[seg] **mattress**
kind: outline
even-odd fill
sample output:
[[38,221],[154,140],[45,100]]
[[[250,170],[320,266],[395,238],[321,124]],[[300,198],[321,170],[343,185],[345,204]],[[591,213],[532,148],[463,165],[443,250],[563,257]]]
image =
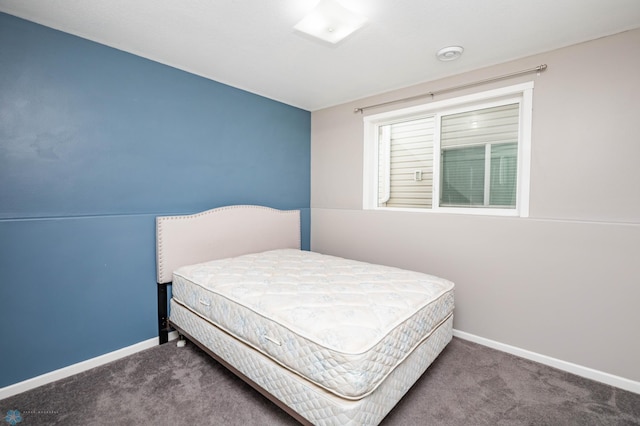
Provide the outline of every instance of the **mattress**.
[[358,400],[369,395],[442,324],[451,318],[453,307],[453,282],[426,274],[298,250],[286,249],[246,255],[182,267],[173,273],[173,298],[177,305],[181,305],[237,339],[252,347],[278,364],[330,393],[348,400]]

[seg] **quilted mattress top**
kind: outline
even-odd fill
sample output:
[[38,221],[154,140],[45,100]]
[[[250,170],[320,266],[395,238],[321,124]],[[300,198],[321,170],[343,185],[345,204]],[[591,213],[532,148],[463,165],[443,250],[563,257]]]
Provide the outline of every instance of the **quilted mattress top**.
[[375,390],[382,380],[443,322],[450,316],[453,309],[453,282],[426,274],[293,249],[285,249],[246,255],[183,267],[174,272],[173,297],[214,324],[288,368],[331,392],[348,399],[360,399]]

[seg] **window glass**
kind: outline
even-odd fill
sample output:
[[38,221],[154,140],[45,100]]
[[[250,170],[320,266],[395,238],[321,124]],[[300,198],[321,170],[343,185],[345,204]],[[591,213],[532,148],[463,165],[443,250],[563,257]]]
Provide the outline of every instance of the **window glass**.
[[497,206],[516,207],[517,175],[517,143],[509,143],[507,144],[500,144],[492,145],[491,150],[491,181],[490,206]]
[[441,181],[442,185],[440,200],[440,206],[454,206],[463,207],[484,206],[485,149],[482,145],[476,147],[450,148],[442,151]]
[[431,208],[432,202],[433,167],[434,127],[434,116],[406,121],[380,126],[379,151],[379,195],[378,206],[393,207],[422,208]]
[[441,183],[440,206],[467,207],[492,207],[515,208],[515,194],[517,179],[517,151],[519,120],[519,103],[488,108],[471,110],[466,112],[441,116]]
[[516,215],[528,216],[531,114],[533,83],[513,86],[371,116],[365,118],[364,208],[433,210],[443,212]]

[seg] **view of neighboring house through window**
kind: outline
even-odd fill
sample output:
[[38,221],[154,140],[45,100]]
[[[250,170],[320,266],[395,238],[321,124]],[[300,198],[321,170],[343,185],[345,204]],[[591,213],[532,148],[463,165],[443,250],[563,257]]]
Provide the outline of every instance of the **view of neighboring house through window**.
[[392,207],[419,207],[430,208],[432,204],[434,128],[434,116],[422,118],[385,125],[379,127],[379,196],[378,205]]
[[502,106],[443,116],[441,120],[441,165],[440,169],[441,177],[440,206],[474,207],[475,206],[516,208],[517,159],[519,104],[511,104]]
[[365,208],[438,210],[443,212],[501,214],[526,216],[528,212],[528,192],[532,83],[503,89],[383,114],[365,117]]

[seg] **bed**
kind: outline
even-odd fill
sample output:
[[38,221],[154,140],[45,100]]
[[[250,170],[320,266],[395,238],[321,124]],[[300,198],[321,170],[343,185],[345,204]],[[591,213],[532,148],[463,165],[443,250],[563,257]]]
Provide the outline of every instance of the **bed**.
[[[452,282],[431,275],[300,250],[300,212],[296,210],[283,211],[259,206],[227,206],[192,215],[157,217],[156,238],[158,296],[158,318],[160,343],[166,343],[171,329],[193,342],[304,425],[377,425],[385,417],[451,340],[454,302]],[[167,301],[167,287],[172,284],[172,300]]]

